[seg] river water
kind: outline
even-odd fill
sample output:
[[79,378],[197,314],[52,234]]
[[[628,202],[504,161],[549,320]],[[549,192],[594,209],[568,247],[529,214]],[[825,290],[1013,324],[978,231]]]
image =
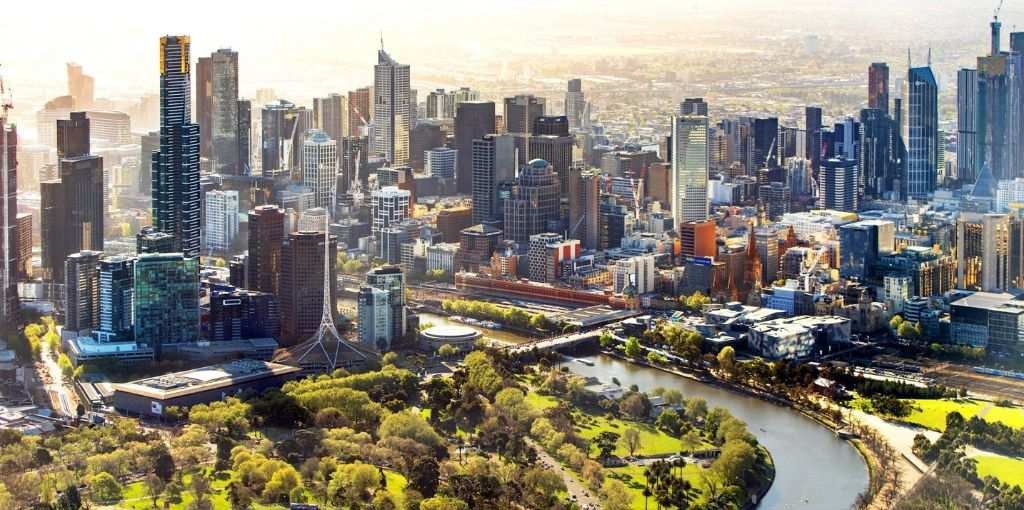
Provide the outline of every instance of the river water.
[[[595,364],[591,366],[576,362],[567,363],[569,369],[580,375],[598,378],[607,384],[615,376],[623,386],[637,385],[642,391],[649,391],[659,386],[678,389],[687,397],[700,397],[705,399],[710,407],[725,407],[734,416],[746,422],[749,430],[771,453],[776,469],[776,479],[758,508],[765,510],[843,510],[852,507],[858,494],[866,488],[868,483],[867,467],[856,449],[816,422],[793,410],[715,386],[705,384],[650,368],[629,363],[603,355],[584,357]],[[481,330],[487,338],[521,344],[526,338],[509,331]],[[445,317],[423,312],[420,323],[430,322],[435,325],[456,324]]]

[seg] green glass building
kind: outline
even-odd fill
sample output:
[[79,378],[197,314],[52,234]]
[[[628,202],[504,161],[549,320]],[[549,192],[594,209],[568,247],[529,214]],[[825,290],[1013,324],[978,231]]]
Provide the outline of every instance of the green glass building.
[[134,332],[136,341],[153,348],[157,357],[161,355],[161,346],[168,344],[196,342],[200,337],[199,282],[198,258],[186,258],[180,253],[140,254],[134,268]]

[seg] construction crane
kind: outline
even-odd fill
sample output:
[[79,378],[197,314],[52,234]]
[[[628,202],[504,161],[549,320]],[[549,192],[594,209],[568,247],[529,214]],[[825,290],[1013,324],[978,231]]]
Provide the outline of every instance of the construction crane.
[[993,16],[997,19],[1000,12],[1003,4],[1003,0],[1000,0],[996,8],[995,8]]

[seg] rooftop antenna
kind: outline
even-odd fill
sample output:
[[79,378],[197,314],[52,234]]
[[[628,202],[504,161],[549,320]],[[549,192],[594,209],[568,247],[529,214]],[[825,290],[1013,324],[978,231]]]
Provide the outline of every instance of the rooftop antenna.
[[932,63],[931,50],[930,45],[928,48],[928,52],[927,61],[928,67],[930,67]]
[[383,33],[381,29],[380,34],[380,42],[381,50],[384,51],[384,48]]
[[912,68],[911,53],[911,51],[909,47],[908,47],[907,51],[907,55],[908,69]]

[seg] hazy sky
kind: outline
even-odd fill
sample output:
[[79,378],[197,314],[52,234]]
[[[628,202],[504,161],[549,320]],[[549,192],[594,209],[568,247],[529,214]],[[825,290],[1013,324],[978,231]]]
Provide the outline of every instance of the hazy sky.
[[[369,83],[381,30],[387,47],[400,62],[412,64],[415,83],[417,64],[441,68],[451,61],[477,55],[493,61],[504,55],[551,51],[570,38],[590,37],[592,47],[599,48],[608,40],[664,35],[700,38],[714,33],[761,35],[785,29],[853,38],[866,36],[894,41],[966,38],[983,40],[996,0],[552,0],[332,1],[255,1],[177,0],[170,2],[112,0],[81,1],[59,0],[5,0],[0,20],[0,65],[17,95],[47,98],[64,92],[64,62],[80,62],[96,80],[98,97],[124,96],[156,91],[158,36],[167,33],[187,33],[193,37],[193,58],[221,47],[231,47],[240,53],[242,95],[251,95],[257,87],[287,88],[290,82],[322,83],[325,91],[343,91]],[[1024,27],[1024,0],[1007,0],[1003,13],[1007,33],[1017,19]],[[617,52],[628,51],[615,41]]]

